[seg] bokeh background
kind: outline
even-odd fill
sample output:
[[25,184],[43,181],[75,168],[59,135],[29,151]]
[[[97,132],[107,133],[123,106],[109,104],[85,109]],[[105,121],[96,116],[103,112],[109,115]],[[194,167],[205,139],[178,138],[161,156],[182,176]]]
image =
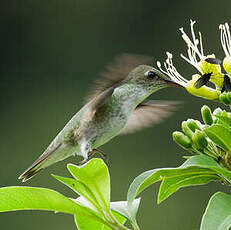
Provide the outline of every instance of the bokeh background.
[[[181,73],[188,79],[195,70],[179,58],[179,54],[186,51],[178,29],[183,26],[189,32],[189,18],[197,21],[196,28],[202,30],[205,50],[208,54],[215,52],[219,58],[224,56],[220,45],[218,29],[219,24],[230,20],[231,0],[219,1],[178,1],[164,0],[160,1],[146,0],[101,0],[97,1],[83,0],[49,0],[45,1],[14,0],[0,2],[0,75],[1,79],[0,86],[0,126],[0,186],[22,185],[17,178],[42,152],[61,128],[81,107],[83,103],[83,97],[98,75],[115,55],[126,52],[153,56],[153,63],[157,60],[164,60],[166,50],[173,52],[175,56],[175,63]],[[211,105],[214,109],[217,105],[202,99],[191,96],[182,89],[164,89],[154,95],[151,99],[183,100],[184,104],[175,114],[160,125],[130,135],[117,137],[105,145],[101,149],[110,155],[110,169],[112,188],[112,201],[125,200],[128,187],[132,180],[143,171],[154,168],[179,166],[183,161],[182,156],[187,154],[172,141],[171,133],[175,130],[179,130],[181,121],[190,117],[200,119],[200,107],[204,104]],[[141,205],[138,217],[141,229],[169,229],[176,230],[199,229],[200,221],[210,196],[218,190],[224,191],[224,187],[217,183],[210,183],[209,185],[186,188],[178,192],[159,205],[155,204],[159,184],[143,192]],[[45,212],[31,211],[0,214],[0,229],[21,229],[25,230],[56,229],[75,229],[72,216]],[[70,158],[65,161],[50,167],[23,185],[44,187],[55,189],[68,196],[76,196],[70,190],[52,178],[49,174],[68,175],[65,165],[69,162],[77,163],[77,158]]]

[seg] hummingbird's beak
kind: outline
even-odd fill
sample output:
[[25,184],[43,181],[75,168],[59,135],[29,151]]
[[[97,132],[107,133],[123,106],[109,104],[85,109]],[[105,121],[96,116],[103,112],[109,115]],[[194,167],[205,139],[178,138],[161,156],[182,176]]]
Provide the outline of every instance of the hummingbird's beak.
[[164,81],[168,84],[166,85],[178,87],[182,87],[185,88],[183,86],[169,79],[164,79]]

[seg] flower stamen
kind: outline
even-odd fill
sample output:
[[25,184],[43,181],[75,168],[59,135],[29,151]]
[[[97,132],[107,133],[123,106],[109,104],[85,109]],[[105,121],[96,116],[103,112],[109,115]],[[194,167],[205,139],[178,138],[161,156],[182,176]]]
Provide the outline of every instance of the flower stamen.
[[[195,21],[190,20],[190,25],[191,29],[192,41],[189,37],[184,31],[183,28],[180,28],[180,32],[181,30],[183,40],[185,41],[188,47],[187,54],[188,52],[188,58],[186,57],[182,54],[180,56],[186,61],[190,64],[194,66],[201,74],[202,72],[197,59],[198,57],[201,61],[204,57],[205,59],[203,48],[202,40],[202,36],[200,32],[199,33],[199,39],[197,39],[194,30],[194,24],[197,22]],[[199,46],[201,48],[198,48],[198,44]]]
[[164,61],[164,65],[165,71],[162,67],[160,62],[158,61],[157,60],[157,65],[161,72],[162,72],[167,75],[170,79],[186,88],[188,81],[183,77],[180,74],[174,66],[173,63],[172,58],[173,60],[173,55],[171,53],[167,52],[166,51],[167,58],[165,62]]
[[219,28],[221,32],[220,36],[221,42],[224,52],[226,56],[231,56],[231,37],[228,23],[224,23],[226,24],[221,24],[219,27]]

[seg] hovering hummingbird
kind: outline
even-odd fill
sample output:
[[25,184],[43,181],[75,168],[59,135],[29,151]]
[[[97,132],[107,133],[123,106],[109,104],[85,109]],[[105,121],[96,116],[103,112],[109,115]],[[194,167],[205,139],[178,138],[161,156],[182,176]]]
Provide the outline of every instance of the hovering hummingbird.
[[171,86],[179,86],[174,82],[159,71],[151,66],[142,64],[149,62],[151,58],[140,55],[135,55],[123,54],[115,59],[114,65],[110,65],[105,73],[103,73],[103,79],[96,83],[97,87],[90,96],[84,106],[79,110],[59,133],[40,157],[22,174],[18,177],[24,182],[26,181],[43,169],[72,155],[81,155],[86,162],[90,155],[97,151],[97,148],[104,144],[119,134],[129,133],[160,122],[163,118],[168,116],[174,109],[178,102],[162,101],[154,101],[152,100],[144,102],[147,97],[159,90]]

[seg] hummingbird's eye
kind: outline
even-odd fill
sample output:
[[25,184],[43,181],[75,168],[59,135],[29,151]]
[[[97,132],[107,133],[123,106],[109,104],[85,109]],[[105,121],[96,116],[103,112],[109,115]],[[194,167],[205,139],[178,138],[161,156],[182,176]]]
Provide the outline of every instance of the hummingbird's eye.
[[155,78],[156,76],[155,72],[151,71],[147,71],[145,74],[145,76],[146,76],[151,79]]

